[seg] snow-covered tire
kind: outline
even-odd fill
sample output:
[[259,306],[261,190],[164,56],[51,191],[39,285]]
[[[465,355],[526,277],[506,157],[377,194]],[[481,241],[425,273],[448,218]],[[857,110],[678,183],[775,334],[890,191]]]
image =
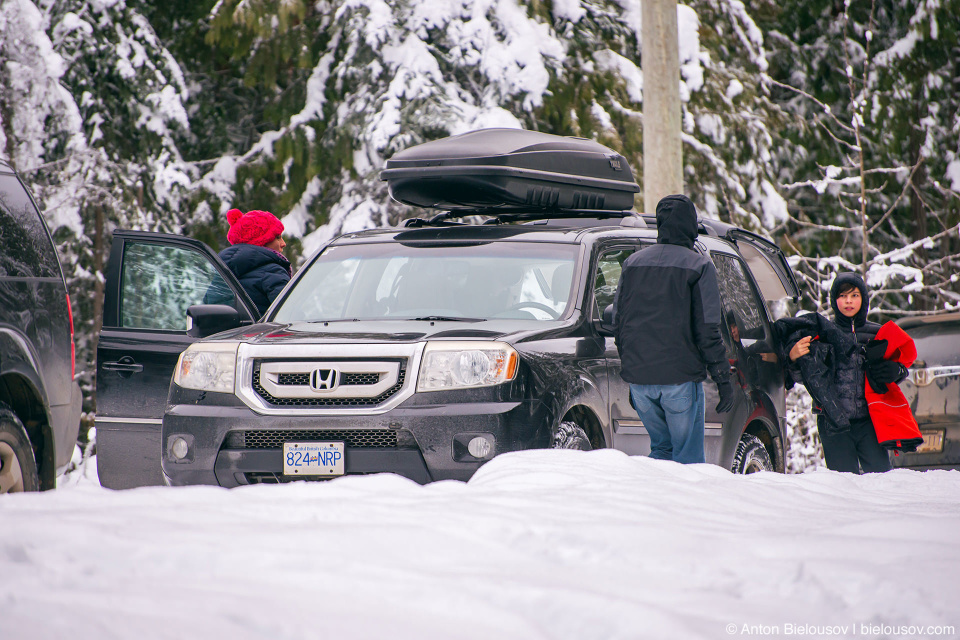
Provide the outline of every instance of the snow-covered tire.
[[588,451],[592,449],[590,441],[585,431],[574,422],[562,422],[558,426],[554,434],[551,447],[555,449],[568,449]]
[[761,440],[752,434],[743,434],[735,452],[732,468],[733,472],[739,474],[748,474],[763,471],[775,471],[768,452]]
[[40,484],[34,453],[27,434],[19,418],[7,407],[0,403],[0,494],[30,491],[39,491]]

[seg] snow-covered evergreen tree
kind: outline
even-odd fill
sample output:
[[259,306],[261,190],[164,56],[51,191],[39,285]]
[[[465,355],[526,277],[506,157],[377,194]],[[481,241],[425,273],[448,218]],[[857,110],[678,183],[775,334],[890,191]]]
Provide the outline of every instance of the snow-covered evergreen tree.
[[841,4],[825,0],[800,1],[767,7],[768,45],[774,50],[772,75],[781,83],[776,94],[786,110],[798,115],[788,136],[796,143],[781,153],[782,181],[791,198],[791,219],[781,230],[787,232],[786,240],[800,255],[794,262],[809,284],[808,307],[829,308],[825,293],[838,270],[860,270],[878,295],[872,307],[887,317],[959,308],[960,290],[957,273],[960,262],[960,176],[957,84],[959,2],[852,0]]
[[[266,208],[279,213],[293,236],[305,236],[304,251],[310,252],[338,232],[396,222],[412,212],[391,202],[377,174],[390,154],[413,144],[482,127],[522,127],[562,134],[594,137],[626,155],[639,175],[642,168],[642,85],[639,5],[623,0],[542,3],[513,0],[467,0],[456,4],[437,0],[334,0],[312,3],[271,0],[221,0],[212,8],[207,42],[230,52],[246,85],[259,87],[267,97],[261,107],[266,130],[250,144],[234,144],[200,183],[208,190],[207,204],[215,211],[233,206]],[[775,188],[769,162],[780,115],[760,82],[766,64],[760,32],[741,4],[709,1],[680,7],[686,179],[692,194],[707,215],[726,218],[761,231],[782,219],[787,207]]]

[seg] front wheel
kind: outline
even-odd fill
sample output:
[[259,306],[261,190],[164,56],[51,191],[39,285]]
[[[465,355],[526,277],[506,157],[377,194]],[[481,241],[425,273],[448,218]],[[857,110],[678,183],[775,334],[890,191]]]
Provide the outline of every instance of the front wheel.
[[8,408],[0,404],[0,494],[39,490],[39,479],[33,450],[26,432],[19,418]]
[[740,474],[748,474],[763,471],[775,471],[767,450],[760,439],[751,434],[744,434],[738,444],[732,466],[732,472]]
[[568,449],[588,451],[592,449],[590,441],[586,433],[580,426],[573,422],[562,422],[558,426],[553,438],[552,444],[552,448],[557,449]]

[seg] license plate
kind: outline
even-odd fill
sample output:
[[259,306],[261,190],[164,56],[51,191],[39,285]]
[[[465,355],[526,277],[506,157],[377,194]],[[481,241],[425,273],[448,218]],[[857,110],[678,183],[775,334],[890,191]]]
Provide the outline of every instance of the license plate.
[[296,443],[287,442],[283,444],[283,475],[288,476],[339,476],[345,474],[345,444],[340,442]]
[[934,430],[932,431],[921,431],[923,442],[916,450],[917,453],[941,453],[943,449],[944,430]]

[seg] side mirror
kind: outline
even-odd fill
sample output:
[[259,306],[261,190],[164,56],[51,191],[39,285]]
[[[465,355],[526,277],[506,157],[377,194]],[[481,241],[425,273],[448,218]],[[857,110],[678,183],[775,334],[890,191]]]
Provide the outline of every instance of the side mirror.
[[241,317],[237,310],[230,306],[214,304],[207,305],[192,305],[187,310],[187,335],[198,338],[203,338],[227,330],[239,327],[243,324]]
[[614,308],[612,304],[605,306],[600,320],[595,322],[595,326],[598,333],[602,336],[612,337],[615,333],[614,312]]

